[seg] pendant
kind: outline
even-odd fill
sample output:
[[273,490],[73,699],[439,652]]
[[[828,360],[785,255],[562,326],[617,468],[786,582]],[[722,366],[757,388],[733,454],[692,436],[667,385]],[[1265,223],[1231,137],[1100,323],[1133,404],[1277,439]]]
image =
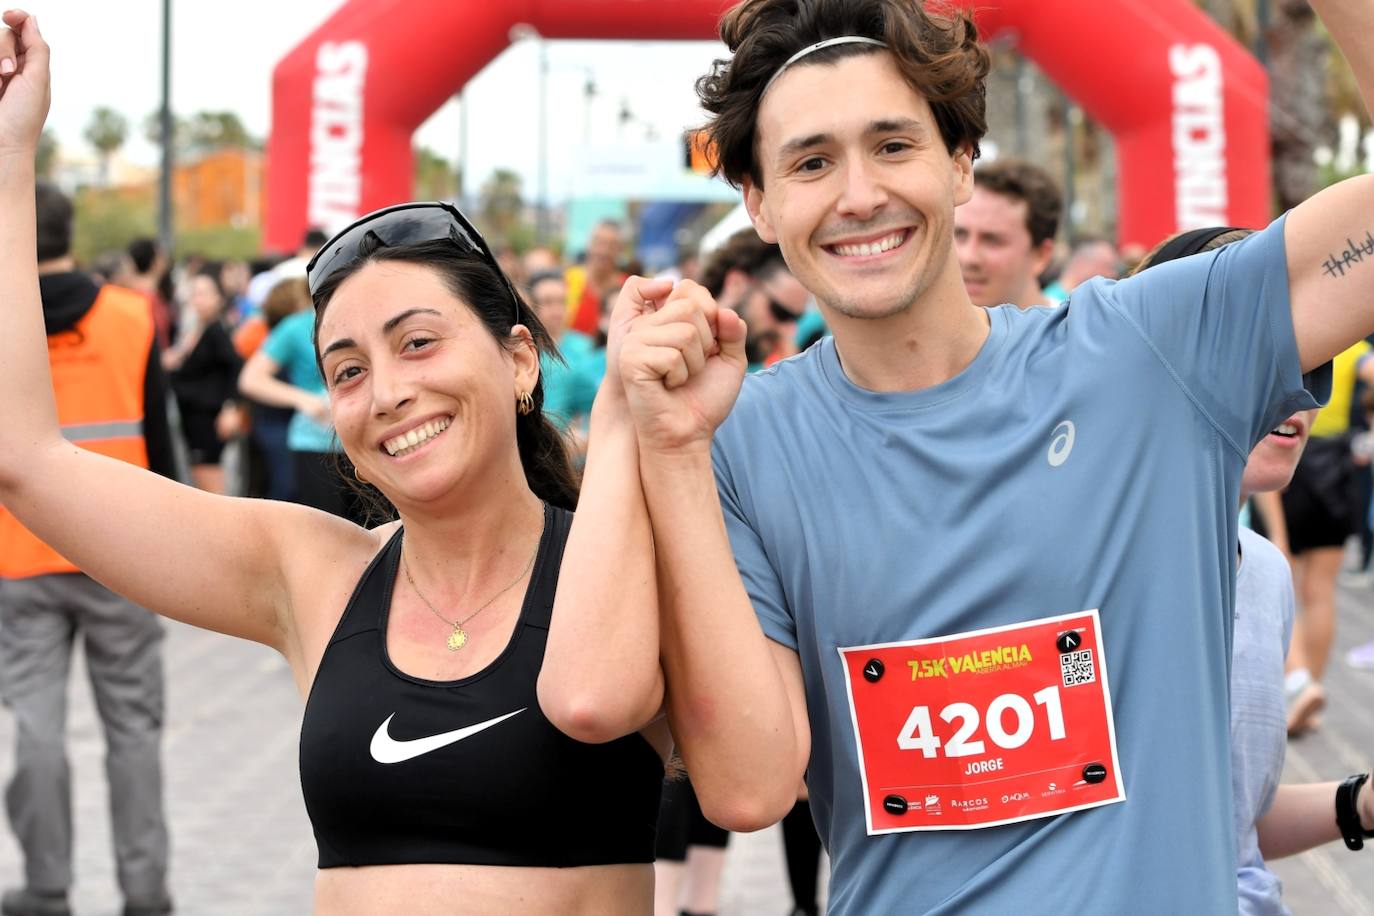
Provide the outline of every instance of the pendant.
[[455,624],[453,632],[447,637],[447,648],[451,651],[455,651],[459,650],[465,646],[468,640],[468,635],[462,627]]

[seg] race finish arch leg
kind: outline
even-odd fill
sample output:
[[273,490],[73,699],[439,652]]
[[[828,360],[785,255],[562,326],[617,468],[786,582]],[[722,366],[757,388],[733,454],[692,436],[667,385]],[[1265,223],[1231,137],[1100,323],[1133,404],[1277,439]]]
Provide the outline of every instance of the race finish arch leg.
[[[511,29],[524,23],[550,39],[686,40],[715,38],[716,22],[729,2],[700,0],[654,3],[636,0],[415,0],[403,5],[375,0],[350,0],[282,60],[274,70],[272,127],[268,143],[268,200],[264,244],[278,250],[295,250],[306,228],[317,225],[331,232],[364,213],[411,196],[412,136],[420,124],[511,43]],[[1118,242],[1150,246],[1177,230],[1208,225],[1262,226],[1271,216],[1267,76],[1256,60],[1188,0],[1093,0],[955,0],[953,5],[973,9],[985,40],[1005,34],[1114,136],[1118,158]]]

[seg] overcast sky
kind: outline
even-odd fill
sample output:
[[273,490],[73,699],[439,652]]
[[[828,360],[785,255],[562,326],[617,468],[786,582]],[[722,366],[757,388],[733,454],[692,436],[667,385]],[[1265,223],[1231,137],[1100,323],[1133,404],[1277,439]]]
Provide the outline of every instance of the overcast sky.
[[[649,124],[665,139],[703,120],[691,84],[725,48],[717,42],[581,42],[549,42],[549,179],[551,200],[560,201],[575,154],[590,126],[592,143],[629,142],[642,138]],[[127,114],[133,127],[124,154],[134,160],[154,165],[158,153],[143,140],[142,120],[159,105],[160,90],[161,0],[18,0],[36,14],[53,51],[53,104],[49,124],[65,148],[87,149],[81,133],[91,111],[102,104]],[[270,76],[275,63],[342,5],[340,0],[173,0],[173,109],[182,116],[201,110],[235,110],[253,134],[262,137],[270,126]],[[498,167],[513,168],[524,176],[527,196],[536,190],[538,43],[524,40],[509,48],[468,85],[468,152],[475,183]],[[418,141],[455,161],[459,150],[460,118],[457,103],[450,101],[419,130]],[[617,119],[624,100],[639,123],[621,133]],[[599,92],[588,107],[583,90],[589,73]]]

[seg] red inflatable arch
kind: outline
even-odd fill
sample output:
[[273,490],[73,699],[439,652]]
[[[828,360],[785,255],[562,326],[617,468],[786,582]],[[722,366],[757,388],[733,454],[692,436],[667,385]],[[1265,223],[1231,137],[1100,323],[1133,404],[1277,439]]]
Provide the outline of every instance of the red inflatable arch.
[[[404,3],[351,0],[281,61],[274,72],[272,128],[268,143],[269,193],[265,244],[280,250],[293,250],[310,224],[336,229],[358,215],[410,197],[413,134],[419,125],[509,44],[512,27],[524,22],[551,39],[711,39],[721,11],[731,4],[722,0],[437,0]],[[976,0],[952,0],[956,5],[974,9],[985,38],[1012,33],[1019,48],[1114,135],[1119,163],[1119,242],[1150,245],[1178,229],[1217,224],[1260,226],[1270,218],[1267,79],[1258,62],[1188,0]]]

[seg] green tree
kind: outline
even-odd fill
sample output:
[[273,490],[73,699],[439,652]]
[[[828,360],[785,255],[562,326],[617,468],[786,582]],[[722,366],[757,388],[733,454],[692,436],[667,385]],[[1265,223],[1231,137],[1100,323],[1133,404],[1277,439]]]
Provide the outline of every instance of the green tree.
[[481,187],[479,209],[484,226],[492,239],[507,238],[515,226],[521,221],[523,212],[522,185],[519,174],[509,169],[496,169]]
[[221,148],[252,149],[260,147],[260,143],[249,132],[237,114],[231,111],[198,111],[191,116],[187,125],[187,140],[191,150],[205,152]]
[[55,134],[50,128],[45,128],[41,134],[36,152],[35,167],[37,176],[42,179],[51,179],[56,162],[56,158],[59,150],[59,143]]
[[110,163],[113,156],[123,145],[127,139],[129,127],[128,121],[122,114],[108,107],[102,106],[94,109],[82,135],[97,151],[101,158],[101,184],[108,187],[110,179]]
[[[147,115],[143,120],[142,129],[145,139],[152,145],[160,148],[162,140],[161,119],[160,111],[155,110]],[[179,151],[186,148],[189,137],[189,126],[186,119],[173,114],[172,119],[172,130],[174,149]]]
[[413,195],[416,200],[434,200],[451,199],[457,195],[457,181],[453,165],[446,159],[428,147],[417,147],[414,151],[414,168]]

